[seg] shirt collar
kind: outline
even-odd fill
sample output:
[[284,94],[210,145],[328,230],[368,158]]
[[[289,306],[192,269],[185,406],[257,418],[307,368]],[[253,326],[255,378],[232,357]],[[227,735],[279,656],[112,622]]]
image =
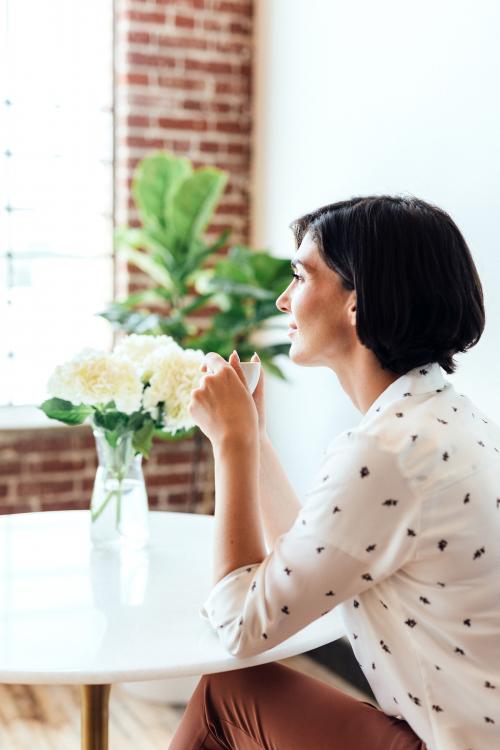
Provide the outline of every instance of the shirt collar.
[[446,387],[446,382],[444,379],[439,363],[433,362],[425,365],[417,367],[409,371],[394,381],[376,398],[362,418],[360,424],[362,424],[375,414],[382,411],[387,405],[400,399],[406,397],[433,392]]

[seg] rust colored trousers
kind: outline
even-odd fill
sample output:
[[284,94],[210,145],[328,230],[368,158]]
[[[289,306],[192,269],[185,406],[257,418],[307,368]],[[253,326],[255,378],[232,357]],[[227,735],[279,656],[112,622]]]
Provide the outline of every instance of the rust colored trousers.
[[273,663],[226,672],[203,675],[194,691],[168,750],[290,750],[426,750],[426,745],[413,731],[405,720],[390,717],[368,702],[357,700],[337,689],[280,663]]

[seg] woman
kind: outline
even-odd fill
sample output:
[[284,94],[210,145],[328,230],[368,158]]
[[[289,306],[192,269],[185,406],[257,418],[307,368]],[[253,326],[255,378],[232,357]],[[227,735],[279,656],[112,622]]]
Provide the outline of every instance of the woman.
[[172,743],[171,750],[268,748],[298,750],[497,750],[500,746],[500,430],[441,374],[455,372],[454,353],[466,351],[478,342],[485,325],[482,287],[468,248],[454,221],[442,210],[412,197],[361,197],[327,206],[297,220],[293,226],[297,243],[292,282],[275,303],[290,320],[291,360],[302,366],[329,366],[362,416],[358,426],[334,438],[303,506],[295,496],[265,434],[263,373],[253,398],[247,390],[236,353],[227,362],[212,352],[205,357],[210,371],[192,394],[190,413],[214,446],[216,484],[214,586],[205,604],[206,614],[228,652],[242,657],[267,650],[339,605],[353,651],[376,696],[380,709],[276,663],[201,677]]

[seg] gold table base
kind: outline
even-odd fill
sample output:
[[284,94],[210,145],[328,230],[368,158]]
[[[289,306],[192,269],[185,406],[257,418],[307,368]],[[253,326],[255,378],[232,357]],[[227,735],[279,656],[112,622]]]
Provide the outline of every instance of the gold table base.
[[107,684],[103,685],[81,685],[81,750],[108,750],[109,705],[109,700],[111,685]]

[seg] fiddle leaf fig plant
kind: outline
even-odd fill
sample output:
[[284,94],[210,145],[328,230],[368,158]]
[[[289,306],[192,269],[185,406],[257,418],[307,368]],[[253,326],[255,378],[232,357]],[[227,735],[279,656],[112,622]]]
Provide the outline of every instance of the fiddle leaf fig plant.
[[[152,283],[150,288],[130,294],[125,300],[113,303],[101,315],[119,329],[129,333],[172,336],[182,348],[197,348],[205,352],[214,351],[227,358],[235,347],[242,359],[249,359],[254,351],[258,351],[263,366],[279,378],[287,380],[273,358],[290,350],[288,342],[257,347],[255,340],[259,331],[275,327],[282,329],[282,325],[271,325],[268,320],[279,314],[274,302],[290,281],[290,261],[273,257],[267,251],[255,251],[243,245],[233,246],[225,257],[217,256],[218,251],[229,243],[230,230],[226,229],[209,245],[203,236],[227,183],[228,173],[215,167],[205,166],[195,169],[189,159],[160,150],[147,156],[137,165],[132,182],[132,193],[139,215],[140,227],[119,227],[116,231],[116,246],[121,256],[148,276]],[[188,317],[193,313],[207,306],[218,309],[208,330],[199,330]]]

